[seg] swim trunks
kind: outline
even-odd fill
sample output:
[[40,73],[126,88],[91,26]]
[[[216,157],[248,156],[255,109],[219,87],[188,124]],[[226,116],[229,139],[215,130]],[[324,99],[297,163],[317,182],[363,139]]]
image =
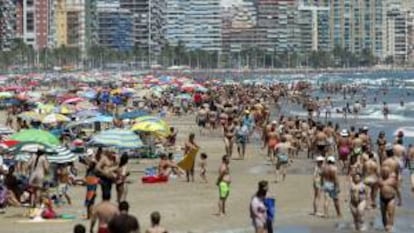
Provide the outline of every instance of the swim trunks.
[[219,191],[220,199],[224,199],[228,197],[230,190],[230,186],[227,182],[221,181],[219,184]]
[[96,233],[110,233],[107,227],[99,227],[98,232]]
[[331,182],[325,181],[323,185],[323,189],[325,193],[326,192],[331,198],[335,200],[338,199],[338,192],[335,187],[335,184]]

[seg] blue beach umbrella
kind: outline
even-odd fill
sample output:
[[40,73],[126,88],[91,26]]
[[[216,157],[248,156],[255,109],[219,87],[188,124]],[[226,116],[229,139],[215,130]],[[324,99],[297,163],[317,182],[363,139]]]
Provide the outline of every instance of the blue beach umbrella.
[[133,132],[129,130],[119,129],[112,129],[108,130],[102,131],[101,132],[92,137],[91,141],[88,143],[91,145],[111,147],[115,147],[121,149],[135,149],[140,148],[144,145],[143,144],[141,140],[138,135],[137,135]]
[[132,119],[144,116],[149,115],[146,111],[138,110],[136,111],[126,112],[122,114],[121,114],[120,118],[123,119]]

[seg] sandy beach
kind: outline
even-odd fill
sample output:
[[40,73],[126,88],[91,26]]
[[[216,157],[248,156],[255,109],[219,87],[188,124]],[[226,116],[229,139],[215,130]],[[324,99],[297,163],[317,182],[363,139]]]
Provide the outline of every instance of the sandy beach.
[[[263,179],[271,181],[269,196],[276,197],[277,212],[275,226],[303,226],[311,232],[317,232],[322,227],[334,228],[336,222],[335,218],[323,219],[310,216],[312,204],[312,182],[311,173],[313,162],[306,159],[296,160],[290,168],[287,180],[283,183],[274,184],[273,168],[266,159],[257,142],[249,144],[247,152],[248,159],[243,161],[232,160],[230,166],[232,178],[231,192],[228,202],[228,215],[220,218],[216,216],[218,193],[215,183],[218,168],[224,148],[221,132],[217,131],[212,135],[208,132],[203,136],[199,135],[198,128],[194,125],[194,116],[185,116],[180,118],[174,117],[167,119],[169,123],[179,129],[178,145],[182,145],[190,132],[196,132],[196,141],[201,147],[201,152],[205,152],[209,155],[207,176],[209,180],[208,184],[201,183],[201,179],[196,177],[196,183],[186,183],[183,178],[178,178],[166,184],[142,184],[140,180],[146,167],[157,165],[158,160],[131,160],[130,169],[132,174],[129,178],[129,185],[128,200],[131,206],[130,212],[138,217],[141,227],[141,232],[149,226],[149,215],[152,211],[159,210],[162,216],[162,224],[171,232],[190,232],[197,233],[220,232],[252,232],[248,208],[250,199],[256,190],[257,182]],[[89,222],[80,218],[85,211],[83,205],[85,188],[80,186],[70,188],[70,194],[74,201],[73,206],[65,206],[56,209],[59,214],[72,214],[76,216],[76,220],[63,222],[22,223],[24,208],[9,208],[6,213],[0,217],[1,232],[14,233],[20,233],[71,232],[73,227],[77,223],[81,223],[89,227]],[[340,221],[349,222],[349,213],[348,206],[343,204],[345,219]],[[333,206],[330,213],[334,216]],[[293,230],[287,232],[297,232]]]

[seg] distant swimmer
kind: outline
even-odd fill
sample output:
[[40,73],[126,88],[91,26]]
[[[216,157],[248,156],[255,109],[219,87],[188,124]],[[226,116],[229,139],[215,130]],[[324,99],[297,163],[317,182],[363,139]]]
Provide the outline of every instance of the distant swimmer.
[[361,107],[361,105],[358,100],[354,103],[353,108],[353,112],[355,120],[357,118],[359,113],[360,113],[362,105]]
[[403,97],[400,97],[400,106],[403,107],[404,107],[404,103],[405,105]]
[[384,116],[384,119],[387,120],[388,120],[389,110],[389,108],[386,102],[383,102],[383,107],[382,112]]

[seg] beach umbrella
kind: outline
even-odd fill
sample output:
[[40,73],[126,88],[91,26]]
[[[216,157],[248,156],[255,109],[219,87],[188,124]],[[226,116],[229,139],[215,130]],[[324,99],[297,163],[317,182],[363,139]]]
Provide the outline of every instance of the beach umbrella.
[[[78,155],[75,155],[77,154],[71,152],[67,147],[62,146],[58,146],[56,147],[48,148],[44,151],[46,151],[46,156],[49,162],[50,163],[57,164],[61,164],[71,162],[78,160]],[[25,150],[21,150],[16,154],[14,158],[17,161],[22,161],[26,162],[30,159],[31,155],[30,152],[32,153],[37,151],[41,146],[36,147],[34,144],[29,146],[33,147],[31,149],[28,145]]]
[[37,143],[43,144],[49,146],[55,145],[56,146],[60,144],[59,140],[52,134],[48,132],[43,130],[33,129],[29,129],[27,130],[23,130],[11,136],[10,139],[15,140],[22,142],[26,142]]
[[80,95],[83,97],[88,99],[92,99],[96,98],[97,92],[93,90],[89,90],[89,91],[84,92]]
[[84,101],[84,99],[79,97],[73,97],[75,98],[65,99],[67,100],[63,101],[63,104],[73,104],[78,103]]
[[145,132],[154,133],[155,135],[165,137],[169,135],[170,134],[170,130],[168,125],[165,123],[149,121],[142,121],[144,122],[139,122],[133,125],[131,129],[134,131],[138,131]]
[[5,148],[10,148],[15,146],[19,144],[20,142],[16,140],[4,140],[0,142],[0,147]]
[[120,118],[123,119],[132,119],[144,116],[149,115],[148,112],[141,110],[135,110],[137,111],[126,112],[120,115]]
[[6,126],[2,125],[0,125],[0,135],[9,135],[14,133],[14,130]]
[[98,116],[91,118],[90,118],[86,120],[92,123],[95,122],[104,122],[108,123],[113,122],[113,118],[112,116],[104,115],[98,115]]
[[42,121],[43,124],[54,124],[60,122],[67,122],[71,120],[67,117],[61,114],[52,113],[54,114],[50,114],[44,117]]
[[143,144],[141,140],[138,135],[137,135],[133,132],[129,130],[121,129],[112,129],[108,130],[102,131],[101,132],[93,136],[89,144],[99,146],[115,147],[121,149],[135,149],[140,148],[144,145]]
[[0,98],[10,98],[14,96],[14,94],[10,92],[0,92]]
[[94,109],[90,110],[84,110],[80,111],[73,115],[76,117],[79,118],[85,118],[94,117],[100,115],[102,115],[102,113],[96,110],[92,110]]
[[77,111],[88,110],[94,110],[98,109],[98,107],[94,105],[90,102],[84,101],[80,102],[78,102],[75,107],[75,108]]
[[52,113],[55,109],[57,107],[52,104],[46,104],[38,103],[37,105],[37,109],[41,110],[40,111],[40,112],[45,113]]
[[56,113],[64,114],[69,115],[67,114],[72,114],[76,112],[75,106],[71,105],[61,105],[60,107],[56,108]]
[[36,121],[40,121],[42,120],[44,115],[41,114],[37,112],[33,111],[25,111],[27,112],[23,112],[18,115],[18,117],[24,120],[28,120],[28,121],[32,120]]

